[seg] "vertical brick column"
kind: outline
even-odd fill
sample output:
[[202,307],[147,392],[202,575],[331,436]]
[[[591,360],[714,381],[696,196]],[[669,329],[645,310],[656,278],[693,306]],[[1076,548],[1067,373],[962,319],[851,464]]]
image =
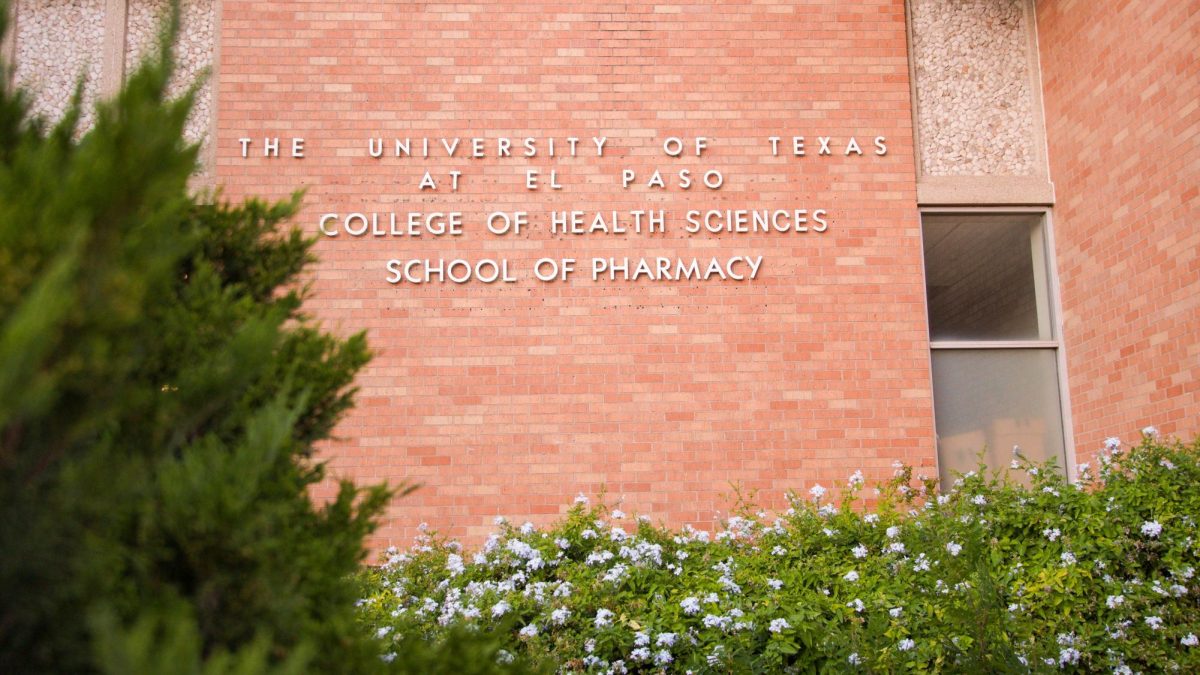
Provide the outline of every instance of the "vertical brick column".
[[1077,451],[1082,461],[1095,452],[1106,436],[1116,435],[1131,441],[1145,424],[1188,439],[1200,432],[1200,244],[1200,165],[1195,156],[1200,137],[1200,67],[1195,52],[1200,19],[1195,3],[1160,0],[1112,5],[1058,0],[1042,0],[1037,7],[1051,173],[1060,196],[1055,212],[1062,299]]

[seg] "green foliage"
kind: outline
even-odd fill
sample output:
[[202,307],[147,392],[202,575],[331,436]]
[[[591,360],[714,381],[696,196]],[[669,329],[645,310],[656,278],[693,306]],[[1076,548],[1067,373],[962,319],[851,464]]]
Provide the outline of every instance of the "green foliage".
[[[362,334],[342,339],[324,334],[300,312],[303,290],[295,284],[313,243],[296,232],[278,231],[298,203],[230,205],[189,193],[197,149],[180,140],[192,97],[164,100],[170,65],[166,57],[135,72],[115,100],[99,105],[92,130],[77,133],[78,104],[53,127],[28,118],[21,92],[0,89],[0,624],[0,671],[5,672],[281,672],[378,670],[377,646],[359,630],[353,606],[363,542],[391,492],[343,483],[335,501],[316,507],[307,492],[325,473],[310,455],[350,404],[352,376],[369,358]],[[169,32],[159,51],[168,54]]]
[[565,520],[546,531],[506,525],[468,562],[458,545],[426,533],[409,553],[393,552],[386,566],[370,572],[361,614],[367,627],[386,639],[438,639],[449,630],[473,629],[503,638],[509,653],[558,662],[566,672],[992,672],[1197,671],[1200,666],[1200,590],[1196,518],[1200,518],[1200,444],[1160,443],[1148,435],[1136,449],[1122,453],[1114,438],[1096,477],[1089,468],[1077,484],[1068,483],[1055,468],[1017,461],[1029,479],[1019,483],[973,471],[944,494],[903,466],[873,499],[869,509],[857,502],[862,476],[852,476],[838,503],[824,501],[824,490],[790,498],[792,508],[774,519],[745,507],[714,536],[688,528],[676,533],[603,506],[575,505]]

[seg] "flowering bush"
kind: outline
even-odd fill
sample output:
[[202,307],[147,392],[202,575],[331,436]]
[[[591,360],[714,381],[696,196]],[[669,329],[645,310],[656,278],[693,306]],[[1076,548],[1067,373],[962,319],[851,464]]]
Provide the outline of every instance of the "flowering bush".
[[580,497],[563,522],[546,531],[504,523],[479,552],[468,556],[458,545],[426,532],[409,553],[392,552],[385,566],[367,573],[369,593],[360,604],[364,623],[383,640],[385,652],[398,637],[437,640],[448,631],[469,627],[502,636],[501,662],[513,656],[557,664],[562,671],[630,672],[927,671],[1075,671],[1200,670],[1200,593],[1196,518],[1200,517],[1200,444],[1160,443],[1149,434],[1128,453],[1111,438],[1096,467],[1080,466],[1080,480],[1072,485],[1053,466],[1013,462],[1029,479],[1020,483],[980,471],[966,474],[943,494],[903,465],[880,489],[869,512],[854,508],[864,481],[854,474],[834,504],[823,489],[789,499],[791,508],[775,518],[743,508],[714,535],[689,528],[673,532]]

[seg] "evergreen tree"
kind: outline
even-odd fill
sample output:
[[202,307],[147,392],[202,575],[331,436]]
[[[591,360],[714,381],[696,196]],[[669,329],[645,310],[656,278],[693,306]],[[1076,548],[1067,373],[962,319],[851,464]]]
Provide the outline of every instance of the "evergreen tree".
[[355,672],[380,666],[375,647],[356,623],[354,574],[364,556],[363,541],[391,493],[382,486],[360,489],[344,481],[334,502],[314,506],[308,489],[325,475],[312,452],[351,404],[353,374],[369,359],[363,335],[343,339],[323,333],[302,311],[297,275],[310,260],[311,239],[280,229],[298,202],[226,204],[188,192],[198,150],[180,140],[192,96],[170,102],[164,95],[170,70],[169,34],[162,39],[159,59],[134,73],[115,100],[98,105],[94,128],[78,137],[79,96],[66,118],[50,127],[30,119],[21,92],[0,87],[0,672],[260,672],[273,667],[282,671]]

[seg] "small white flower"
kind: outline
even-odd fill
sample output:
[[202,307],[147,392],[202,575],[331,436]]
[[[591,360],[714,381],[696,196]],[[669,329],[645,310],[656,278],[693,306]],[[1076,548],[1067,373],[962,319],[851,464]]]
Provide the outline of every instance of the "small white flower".
[[902,640],[897,644],[897,648],[901,651],[908,651],[912,650],[915,646],[915,642],[912,640],[907,638]]
[[535,637],[538,633],[538,627],[534,624],[529,624],[522,628],[519,632],[519,636],[529,638]]
[[1077,560],[1073,553],[1069,551],[1064,551],[1060,556],[1061,560],[1064,565],[1072,565],[1076,564]]
[[1106,600],[1106,604],[1108,608],[1113,609],[1117,608],[1124,603],[1125,599],[1123,595],[1109,595]]
[[1019,470],[1020,468],[1020,464],[1018,460],[1014,459],[1013,459],[1010,464],[1010,469],[1013,470]]
[[783,556],[787,554],[787,549],[782,546],[777,545],[772,549],[771,554],[777,556]]
[[1141,432],[1143,436],[1154,438],[1158,436],[1159,432],[1155,426],[1151,425],[1143,428]]
[[1156,538],[1162,533],[1163,526],[1156,521],[1146,521],[1141,526],[1141,533],[1146,536],[1152,538]]
[[1181,644],[1188,647],[1194,647],[1200,645],[1200,641],[1194,633],[1190,633],[1181,639]]
[[1042,535],[1052,542],[1056,541],[1061,535],[1061,531],[1057,528],[1048,528],[1043,530]]
[[987,504],[987,499],[982,495],[975,495],[971,500],[972,503],[979,506],[983,506]]
[[503,516],[496,516],[493,520],[494,525],[501,526],[505,524],[508,520]]
[[669,664],[673,661],[673,657],[668,650],[662,649],[654,654],[654,661],[656,665],[663,666]]
[[382,639],[389,635],[394,628],[391,626],[382,626],[377,630],[376,635],[377,639]]
[[556,546],[561,550],[567,550],[570,546],[570,541],[563,537],[559,537],[555,539]]
[[642,661],[647,661],[650,657],[650,650],[646,647],[638,647],[631,651],[629,655],[629,660],[637,662]]
[[520,533],[524,535],[528,535],[533,533],[535,529],[535,525],[531,522],[527,521],[519,528]]
[[492,618],[497,618],[506,614],[511,608],[510,604],[507,601],[501,600],[492,606],[491,612]]
[[888,538],[895,538],[899,536],[901,530],[899,526],[891,526],[886,529],[885,533]]
[[598,629],[611,625],[614,614],[611,610],[601,608],[598,610],[594,619],[594,626]]
[[952,541],[946,544],[946,550],[953,556],[957,556],[961,552],[963,547],[959,544]]
[[1163,621],[1161,617],[1155,616],[1149,616],[1144,619],[1144,622],[1153,630],[1161,630],[1163,626]]
[[776,579],[768,578],[766,582],[769,587],[774,590],[779,590],[783,585],[783,581]]
[[557,625],[563,625],[569,618],[572,612],[567,608],[564,607],[553,610],[551,614],[551,620]]
[[1116,437],[1109,437],[1104,441],[1104,445],[1107,450],[1111,452],[1115,451],[1119,449],[1121,445],[1121,440]]
[[398,655],[394,652],[388,652],[388,653],[380,655],[380,660],[386,663],[392,663]]
[[898,618],[902,615],[903,611],[903,607],[896,607],[889,610],[889,615],[893,618]]
[[685,614],[691,616],[697,614],[701,611],[700,600],[694,597],[688,597],[681,601],[680,605]]
[[858,581],[860,577],[858,572],[854,570],[851,570],[843,576],[843,579],[847,581],[854,582]]
[[634,646],[645,646],[649,645],[650,641],[650,637],[648,633],[643,631],[639,631],[635,633],[634,640]]
[[810,487],[809,493],[814,499],[819,500],[826,494],[826,489],[819,484],[815,484],[811,489]]
[[865,545],[859,544],[852,549],[852,553],[854,557],[860,559],[865,558],[869,555],[869,551]]
[[617,519],[622,519],[626,517],[626,513],[618,509],[614,510],[610,514],[612,518]]
[[888,545],[888,551],[892,553],[901,554],[906,553],[906,545],[902,542],[894,542]]
[[768,629],[771,633],[778,634],[791,627],[785,618],[778,618],[770,621]]
[[859,665],[862,663],[862,659],[857,652],[849,654],[848,661],[851,665]]
[[463,559],[460,555],[454,554],[449,554],[447,558],[446,568],[452,577],[457,576],[465,571],[465,568]]
[[1061,650],[1058,661],[1059,666],[1061,667],[1078,663],[1081,656],[1081,652],[1073,647],[1068,647]]
[[861,599],[856,599],[846,604],[846,606],[852,608],[857,612],[861,613],[865,609],[865,605]]
[[598,537],[595,531],[589,528],[582,531],[580,535],[582,539],[589,540]]
[[575,504],[587,505],[589,503],[589,499],[584,493],[580,492],[577,495],[574,500]]
[[662,633],[657,636],[655,640],[655,645],[661,647],[673,647],[677,639],[677,634],[668,632],[669,633]]
[[848,478],[848,485],[853,488],[859,488],[865,483],[864,476],[861,470],[857,470]]
[[865,523],[870,524],[874,524],[878,523],[879,519],[879,515],[872,513],[864,516],[863,519]]

